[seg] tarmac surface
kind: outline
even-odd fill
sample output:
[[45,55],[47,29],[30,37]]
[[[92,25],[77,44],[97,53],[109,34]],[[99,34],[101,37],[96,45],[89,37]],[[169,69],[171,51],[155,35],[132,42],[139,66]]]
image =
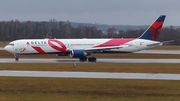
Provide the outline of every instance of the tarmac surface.
[[[4,76],[23,77],[50,77],[69,78],[95,78],[114,79],[142,79],[161,80],[180,80],[180,74],[174,74],[156,73],[117,73],[99,72],[64,72],[46,71],[22,71],[4,70],[0,70],[0,76]],[[89,61],[82,62],[78,60],[80,59],[50,59],[48,58],[38,59],[20,58],[20,60],[16,62],[14,58],[0,58],[0,63],[180,63],[180,59],[97,59],[97,61],[95,62],[87,62]],[[136,52],[137,53],[160,54],[180,54],[180,51],[176,50],[146,50],[142,51]],[[4,48],[0,48],[0,50],[4,50]]]
[[0,47],[0,50],[4,50],[4,48],[2,47]]
[[22,58],[18,60],[20,61],[17,61],[13,58],[0,58],[0,63],[180,63],[180,59],[97,59],[97,61],[95,62],[83,61],[85,62],[79,61],[79,59],[51,59],[47,58],[39,59],[32,59]]
[[157,73],[117,73],[101,72],[63,72],[47,71],[21,71],[5,70],[0,70],[0,76],[5,76],[22,77],[50,77],[67,78],[95,78],[112,79],[143,79],[160,80],[180,80],[180,74],[173,74]]
[[180,54],[180,50],[141,50],[143,51],[133,52],[136,53],[141,53],[154,54]]

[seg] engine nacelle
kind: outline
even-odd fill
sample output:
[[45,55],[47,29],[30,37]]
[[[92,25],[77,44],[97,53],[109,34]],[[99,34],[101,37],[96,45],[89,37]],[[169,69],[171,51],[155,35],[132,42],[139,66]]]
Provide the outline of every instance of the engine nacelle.
[[70,54],[68,53],[60,53],[56,54],[56,56],[68,56]]
[[87,54],[87,53],[82,50],[72,50],[70,54],[71,57],[76,58],[80,58],[88,55]]

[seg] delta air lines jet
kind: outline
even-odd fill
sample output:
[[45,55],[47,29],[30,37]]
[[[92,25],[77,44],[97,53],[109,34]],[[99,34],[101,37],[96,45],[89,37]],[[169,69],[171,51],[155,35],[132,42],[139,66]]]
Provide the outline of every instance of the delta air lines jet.
[[5,48],[5,50],[9,52],[14,54],[16,60],[20,60],[19,59],[18,55],[29,54],[55,54],[58,56],[65,56],[69,55],[69,53],[72,58],[79,58],[81,62],[82,61],[92,61],[96,61],[96,58],[94,57],[94,53],[129,53],[147,49],[162,45],[162,43],[158,41],[157,40],[161,30],[164,20],[166,16],[165,15],[161,15],[139,38],[131,39],[82,39],[22,39],[13,41],[8,44]]

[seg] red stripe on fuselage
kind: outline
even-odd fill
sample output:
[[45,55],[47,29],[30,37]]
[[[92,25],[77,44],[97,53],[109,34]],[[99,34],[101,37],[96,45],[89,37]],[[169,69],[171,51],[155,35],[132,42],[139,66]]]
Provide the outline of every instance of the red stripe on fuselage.
[[[62,52],[68,52],[66,51],[66,46],[61,42],[57,40],[50,39],[48,40],[48,44],[54,49]],[[60,45],[61,47],[59,47],[53,44],[52,42],[55,42]],[[63,47],[61,48],[61,47]]]
[[38,52],[41,54],[48,54],[46,52],[39,47],[35,46],[32,46],[32,48],[33,48]]
[[26,49],[25,47],[21,52],[21,53],[25,51]]
[[119,46],[126,43],[131,41],[136,39],[112,39],[104,43],[94,47],[106,47],[115,46]]

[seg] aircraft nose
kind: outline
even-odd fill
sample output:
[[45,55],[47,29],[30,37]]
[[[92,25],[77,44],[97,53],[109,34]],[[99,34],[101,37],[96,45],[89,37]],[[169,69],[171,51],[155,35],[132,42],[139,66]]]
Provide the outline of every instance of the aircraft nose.
[[12,50],[12,48],[7,45],[7,46],[4,47],[5,50],[9,52],[13,51]]
[[6,46],[5,45],[4,50],[8,51],[8,46]]

